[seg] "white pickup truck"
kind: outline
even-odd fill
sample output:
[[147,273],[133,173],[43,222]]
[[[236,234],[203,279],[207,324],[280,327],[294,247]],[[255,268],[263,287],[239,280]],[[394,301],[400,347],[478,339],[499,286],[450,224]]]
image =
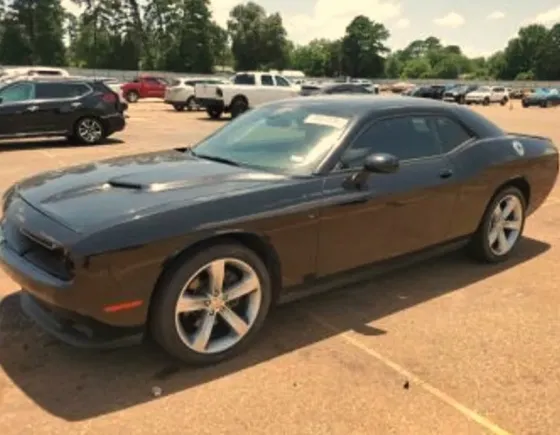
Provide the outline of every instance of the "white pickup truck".
[[284,77],[276,73],[256,72],[239,72],[234,76],[229,84],[196,84],[195,89],[196,104],[205,108],[209,116],[213,119],[219,119],[223,113],[231,113],[231,117],[235,118],[247,110],[268,102],[286,98],[298,96],[301,90],[300,86],[292,83]]
[[465,99],[466,104],[478,104],[489,105],[493,103],[500,103],[503,107],[509,100],[509,94],[505,87],[499,86],[481,86],[475,90],[466,94]]

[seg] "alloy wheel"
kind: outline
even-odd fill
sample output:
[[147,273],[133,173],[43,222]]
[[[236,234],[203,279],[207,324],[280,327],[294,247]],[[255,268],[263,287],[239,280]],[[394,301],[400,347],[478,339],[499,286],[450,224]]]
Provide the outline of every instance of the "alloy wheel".
[[103,134],[103,128],[99,121],[94,119],[88,118],[81,121],[78,126],[78,133],[80,138],[87,143],[96,143],[102,138]]
[[506,195],[497,204],[491,216],[490,223],[487,236],[490,249],[495,256],[503,256],[510,252],[519,238],[523,225],[524,214],[522,202],[516,195]]
[[257,272],[248,264],[238,259],[230,258],[223,258],[214,260],[202,267],[188,279],[180,294],[175,307],[175,324],[177,332],[184,345],[193,351],[202,354],[214,354],[226,351],[234,346],[248,333],[255,322],[260,311],[262,300],[262,290]]

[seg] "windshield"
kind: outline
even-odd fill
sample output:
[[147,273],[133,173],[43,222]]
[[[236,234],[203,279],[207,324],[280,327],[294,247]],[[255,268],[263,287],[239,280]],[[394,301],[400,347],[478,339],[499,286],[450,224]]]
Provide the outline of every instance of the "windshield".
[[489,92],[491,91],[489,87],[487,86],[482,86],[477,89],[477,92]]
[[349,123],[350,118],[327,112],[328,108],[287,104],[279,106],[263,107],[248,112],[226,125],[191,149],[199,157],[217,158],[244,166],[297,175],[310,175],[322,159],[337,142]]

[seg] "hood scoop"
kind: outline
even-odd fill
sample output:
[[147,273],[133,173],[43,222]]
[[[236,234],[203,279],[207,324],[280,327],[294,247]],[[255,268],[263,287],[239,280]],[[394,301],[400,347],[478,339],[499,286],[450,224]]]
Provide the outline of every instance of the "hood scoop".
[[109,180],[108,185],[113,188],[120,188],[136,190],[141,190],[145,189],[146,186],[143,185],[137,182],[115,179],[111,179],[113,180]]

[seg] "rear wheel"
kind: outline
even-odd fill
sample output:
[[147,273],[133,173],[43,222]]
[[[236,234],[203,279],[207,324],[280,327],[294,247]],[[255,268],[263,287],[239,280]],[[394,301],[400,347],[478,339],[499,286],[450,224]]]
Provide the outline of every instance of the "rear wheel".
[[505,106],[507,104],[508,100],[508,99],[509,98],[505,97],[500,101],[500,105]]
[[91,145],[100,143],[106,136],[104,127],[102,123],[99,119],[92,117],[84,117],[77,121],[74,127],[74,133],[71,139],[83,144]]
[[470,243],[470,251],[474,258],[480,261],[494,263],[500,262],[506,260],[514,250],[520,239],[524,228],[526,216],[526,199],[520,190],[514,187],[507,187],[496,194],[486,210],[478,229]]
[[174,103],[173,106],[176,111],[181,112],[185,110],[185,105],[183,104]]
[[195,98],[192,96],[188,98],[186,102],[186,107],[188,111],[193,111],[197,109],[198,108],[196,102]]
[[139,94],[135,91],[129,91],[125,96],[126,100],[130,103],[134,103],[138,102],[139,98]]
[[150,327],[153,337],[170,354],[189,364],[204,365],[216,363],[234,356],[244,349],[256,335],[263,325],[272,301],[271,281],[267,269],[259,257],[252,251],[242,245],[232,244],[219,244],[202,251],[177,266],[164,277],[154,299]]
[[488,98],[484,98],[483,103],[484,106],[488,106],[490,103],[490,99]]

